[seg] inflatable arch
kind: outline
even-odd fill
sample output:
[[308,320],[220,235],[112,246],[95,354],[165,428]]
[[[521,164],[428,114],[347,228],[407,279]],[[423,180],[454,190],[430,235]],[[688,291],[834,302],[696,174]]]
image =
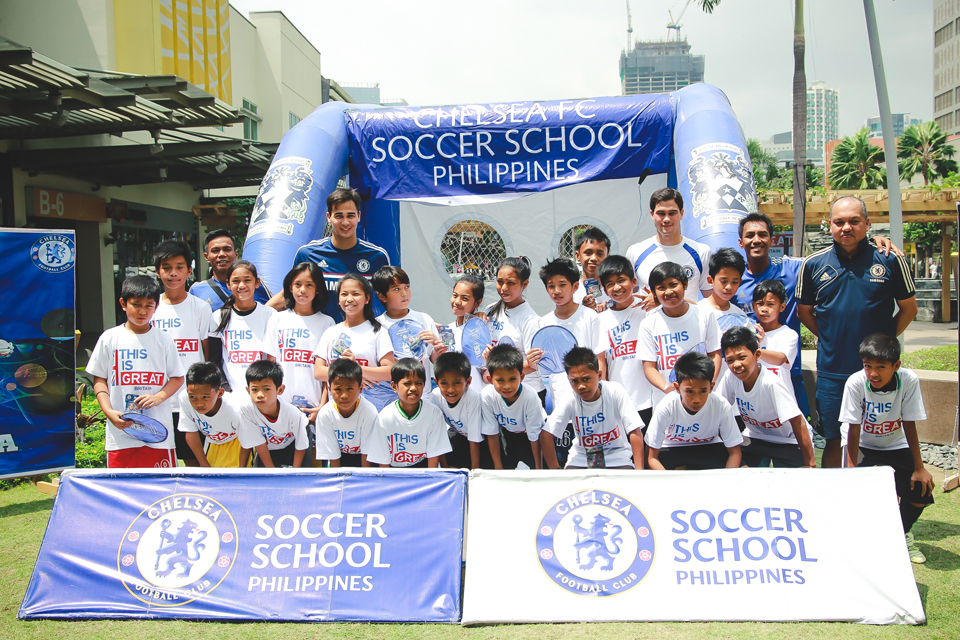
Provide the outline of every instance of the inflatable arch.
[[683,193],[685,213],[682,225],[684,235],[717,248],[737,245],[737,224],[744,214],[757,210],[754,178],[743,134],[725,94],[711,85],[698,84],[667,94],[556,101],[416,108],[326,103],[286,133],[261,186],[244,247],[244,257],[254,262],[271,289],[277,292],[299,246],[324,235],[326,198],[344,174],[364,198],[359,236],[386,249],[393,263],[403,265],[417,286],[415,307],[446,318],[452,267],[441,256],[440,243],[448,232],[482,223],[500,234],[506,255],[530,255],[535,267],[557,253],[563,225],[593,224],[607,230],[617,252],[653,233],[646,200],[654,188],[671,185]]

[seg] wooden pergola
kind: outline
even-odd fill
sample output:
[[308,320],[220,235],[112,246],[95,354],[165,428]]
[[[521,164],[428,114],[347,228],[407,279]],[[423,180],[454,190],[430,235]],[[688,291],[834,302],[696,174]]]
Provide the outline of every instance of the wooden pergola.
[[[951,298],[950,287],[952,226],[958,222],[958,206],[960,202],[960,189],[947,188],[938,190],[925,188],[921,189],[905,189],[901,191],[901,199],[903,223],[939,223],[942,229],[942,254],[944,267],[941,272],[941,297],[943,322],[951,321]],[[807,225],[817,225],[829,216],[830,208],[834,201],[843,196],[855,196],[865,201],[870,223],[889,223],[889,194],[887,190],[829,190],[819,193],[807,192],[807,199],[805,220]],[[767,191],[758,193],[758,210],[768,215],[776,226],[793,226],[793,191]]]

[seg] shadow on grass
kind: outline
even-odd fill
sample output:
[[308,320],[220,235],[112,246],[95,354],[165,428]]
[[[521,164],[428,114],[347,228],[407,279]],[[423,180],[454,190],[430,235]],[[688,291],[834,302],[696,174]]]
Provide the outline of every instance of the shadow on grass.
[[926,584],[920,583],[916,583],[921,601],[921,603],[925,616],[927,615],[927,599],[929,588]]
[[17,503],[8,505],[0,508],[0,519],[8,517],[43,511],[49,511],[52,507],[53,501],[48,498],[42,498],[31,502]]
[[925,519],[921,515],[921,519],[917,522],[921,531],[920,536],[925,540],[931,541],[934,540],[938,541],[946,538],[960,536],[960,525],[957,524]]

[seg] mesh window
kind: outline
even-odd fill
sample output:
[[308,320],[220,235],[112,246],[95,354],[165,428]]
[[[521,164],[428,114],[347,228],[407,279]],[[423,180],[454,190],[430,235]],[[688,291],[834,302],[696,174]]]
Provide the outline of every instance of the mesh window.
[[504,242],[499,233],[490,226],[477,220],[467,220],[458,223],[450,228],[442,240],[440,248],[445,269],[451,278],[455,278],[464,273],[478,275],[488,283],[495,281],[497,267],[506,256]]

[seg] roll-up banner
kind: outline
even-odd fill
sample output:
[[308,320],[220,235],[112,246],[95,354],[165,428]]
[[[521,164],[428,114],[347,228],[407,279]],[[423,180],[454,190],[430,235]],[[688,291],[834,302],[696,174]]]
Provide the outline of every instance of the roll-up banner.
[[75,464],[75,422],[74,405],[75,383],[74,266],[76,259],[75,231],[69,230],[37,230],[0,228],[0,253],[4,258],[3,273],[0,277],[0,478],[24,476],[62,470]]
[[540,102],[508,103],[421,108],[401,108],[346,112],[350,146],[350,182],[362,194],[381,199],[421,199],[538,192],[581,182],[666,173],[671,157],[673,130],[673,99],[671,94]]
[[921,624],[926,620],[906,549],[890,467],[830,470],[746,469],[690,472],[475,472],[470,479],[464,624],[523,622],[608,621],[846,621],[875,624]]
[[126,471],[102,470],[65,473],[19,614],[19,618],[149,618],[226,620],[458,622],[461,609],[461,559],[466,476],[465,471],[341,470]]

